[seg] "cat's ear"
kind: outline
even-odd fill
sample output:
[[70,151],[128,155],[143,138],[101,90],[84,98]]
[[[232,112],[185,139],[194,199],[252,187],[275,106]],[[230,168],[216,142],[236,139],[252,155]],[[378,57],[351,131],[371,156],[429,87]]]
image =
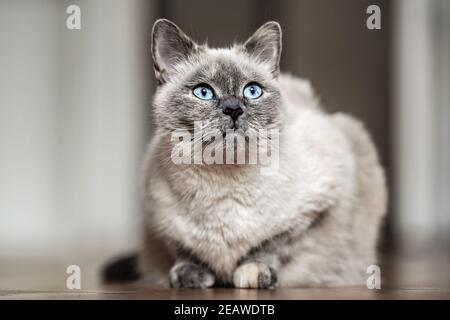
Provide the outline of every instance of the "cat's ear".
[[244,44],[245,50],[252,56],[261,61],[269,64],[274,75],[278,75],[281,53],[281,44],[282,32],[279,23],[274,21],[270,21],[261,26]]
[[174,23],[166,19],[159,19],[153,24],[152,37],[152,56],[154,64],[155,75],[159,84],[164,83],[170,77],[171,69],[179,62],[185,59],[198,48],[197,44],[192,40]]

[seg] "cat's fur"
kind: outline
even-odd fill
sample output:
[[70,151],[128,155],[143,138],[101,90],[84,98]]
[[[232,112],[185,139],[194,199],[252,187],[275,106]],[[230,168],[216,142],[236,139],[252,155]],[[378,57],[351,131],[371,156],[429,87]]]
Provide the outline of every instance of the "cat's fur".
[[[367,266],[376,263],[376,246],[379,227],[386,208],[386,191],[384,174],[371,138],[360,122],[345,114],[329,114],[321,109],[307,81],[279,73],[279,63],[281,51],[281,29],[277,22],[267,22],[245,43],[222,49],[214,49],[195,43],[170,21],[162,19],[156,22],[153,30],[152,49],[158,86],[154,99],[156,131],[149,145],[144,165],[144,184],[146,213],[145,236],[139,257],[139,268],[144,280],[179,287],[209,287],[215,285],[231,285],[236,287],[271,288],[276,286],[361,284],[365,281]],[[172,130],[180,128],[191,129],[194,120],[208,120],[220,131],[230,127],[230,117],[223,114],[221,104],[229,97],[237,97],[244,111],[237,124],[244,130],[265,128],[280,129],[280,166],[275,174],[263,176],[257,165],[176,165],[169,160],[173,143],[169,140]],[[192,95],[192,88],[199,83],[208,83],[218,95],[214,101],[203,101]],[[260,83],[265,93],[256,101],[246,101],[242,96],[242,87],[253,81]]]

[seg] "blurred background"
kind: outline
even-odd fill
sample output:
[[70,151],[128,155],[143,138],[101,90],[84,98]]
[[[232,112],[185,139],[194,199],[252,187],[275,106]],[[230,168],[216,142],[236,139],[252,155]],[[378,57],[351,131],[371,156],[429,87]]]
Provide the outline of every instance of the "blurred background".
[[[380,241],[382,273],[387,279],[383,286],[441,286],[450,284],[450,4],[448,0],[282,0],[215,0],[88,0],[0,0],[0,290],[65,290],[66,266],[73,264],[81,266],[83,290],[97,288],[100,265],[110,257],[136,248],[139,240],[142,211],[139,181],[140,164],[151,130],[151,101],[154,84],[150,47],[151,26],[158,17],[170,18],[195,39],[219,46],[245,40],[258,26],[268,20],[279,20],[283,29],[282,70],[309,79],[327,110],[347,112],[363,120],[373,136],[387,173],[390,192],[389,212]],[[370,30],[366,27],[367,7],[374,4],[381,8],[381,30]],[[73,4],[81,7],[81,30],[68,30],[66,8]]]

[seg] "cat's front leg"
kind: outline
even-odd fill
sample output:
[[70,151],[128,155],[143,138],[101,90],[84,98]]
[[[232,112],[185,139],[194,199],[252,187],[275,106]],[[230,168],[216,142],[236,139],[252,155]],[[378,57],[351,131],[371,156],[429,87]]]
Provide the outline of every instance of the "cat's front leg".
[[234,271],[232,280],[235,287],[238,288],[251,288],[270,289],[278,287],[278,271],[290,258],[289,245],[295,237],[291,232],[283,232],[276,236],[263,242],[252,250],[244,257],[240,261]]
[[189,261],[182,261],[175,264],[171,269],[169,273],[169,281],[172,288],[208,288],[213,286],[215,282],[215,277],[213,273],[206,267]]
[[233,283],[236,288],[248,288],[271,289],[277,287],[278,283],[277,273],[275,269],[267,264],[262,262],[254,261],[246,261],[238,266],[235,270],[233,274]]

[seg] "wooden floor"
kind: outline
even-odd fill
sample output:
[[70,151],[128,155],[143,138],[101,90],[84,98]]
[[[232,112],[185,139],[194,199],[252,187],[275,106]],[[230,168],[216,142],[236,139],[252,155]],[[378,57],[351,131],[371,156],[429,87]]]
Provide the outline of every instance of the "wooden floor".
[[450,299],[450,289],[446,288],[412,288],[369,290],[365,288],[284,288],[273,290],[217,289],[208,289],[204,290],[188,289],[177,290],[171,289],[138,289],[124,286],[113,289],[107,289],[96,291],[8,291],[0,292],[0,299],[195,299],[208,299],[212,300],[219,299],[289,299],[302,300],[309,299],[367,299],[371,300],[388,299]]
[[450,299],[450,261],[447,256],[441,255],[432,258],[412,260],[403,260],[393,257],[388,257],[387,262],[382,267],[384,277],[382,281],[382,290],[370,290],[365,287],[303,288],[280,288],[273,290],[215,289],[184,289],[180,290],[160,288],[153,288],[142,285],[105,285],[100,282],[99,271],[104,261],[103,257],[94,263],[88,261],[80,263],[82,274],[82,290],[66,290],[66,270],[69,260],[55,261],[51,262],[47,259],[40,261],[27,261],[16,258],[12,259],[0,259],[0,299],[212,299],[352,299]]

